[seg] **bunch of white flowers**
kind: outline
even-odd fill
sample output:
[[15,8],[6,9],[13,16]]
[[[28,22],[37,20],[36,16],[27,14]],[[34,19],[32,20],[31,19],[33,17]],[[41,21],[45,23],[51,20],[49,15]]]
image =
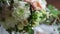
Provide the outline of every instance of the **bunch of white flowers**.
[[30,11],[29,8],[30,8],[28,3],[21,1],[17,1],[19,2],[15,2],[13,3],[17,5],[14,5],[13,11],[8,11],[7,12],[5,11],[7,15],[9,15],[9,13],[8,12],[11,12],[12,16],[6,16],[5,15],[5,20],[6,21],[2,22],[2,24],[5,29],[14,28],[15,26],[16,25],[21,22],[22,22],[22,23],[23,25],[22,26],[19,26],[22,25],[20,23],[19,25],[18,27],[20,28],[21,27],[23,26],[24,27],[23,24],[24,26],[25,24],[26,26],[25,22],[24,24],[25,20],[27,20],[30,15]]
[[26,19],[30,16],[30,13],[29,6],[24,6],[28,3],[21,1],[18,3],[21,5],[16,8],[15,9],[13,13],[12,12],[13,17],[17,18],[16,19],[16,20],[21,21],[25,20]]

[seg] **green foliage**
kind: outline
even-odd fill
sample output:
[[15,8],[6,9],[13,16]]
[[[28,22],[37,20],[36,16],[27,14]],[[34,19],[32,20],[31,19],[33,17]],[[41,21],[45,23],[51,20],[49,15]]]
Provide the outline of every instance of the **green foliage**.
[[28,33],[30,34],[34,34],[34,33],[33,29],[29,29]]
[[[45,24],[49,24],[47,25],[52,24],[54,23],[54,19],[59,21],[59,17],[58,16],[60,13],[60,11],[53,6],[52,5],[48,5],[49,12],[48,10],[49,14],[48,18],[49,17],[48,19],[47,17],[47,21],[46,19]],[[56,22],[57,22],[57,21],[56,20]],[[51,24],[51,22],[52,22],[52,23]]]
[[60,11],[53,6],[51,5],[49,5],[48,8],[50,11],[50,15],[51,13],[53,17],[58,18],[58,16],[60,13]]
[[46,18],[46,14],[41,11],[33,11],[32,15],[32,19],[31,20],[33,24],[31,25],[36,26],[40,24],[38,23],[42,23]]

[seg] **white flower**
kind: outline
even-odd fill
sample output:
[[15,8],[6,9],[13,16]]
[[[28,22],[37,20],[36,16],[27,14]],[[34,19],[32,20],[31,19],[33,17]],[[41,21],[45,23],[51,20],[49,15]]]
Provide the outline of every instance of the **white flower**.
[[29,7],[22,6],[23,4],[22,3],[26,4],[24,2],[20,2],[20,6],[19,6],[14,10],[12,14],[17,20],[21,21],[28,18],[30,16],[30,12]]
[[17,26],[19,30],[23,30],[24,26],[22,23],[19,23]]
[[14,28],[17,23],[17,19],[16,21],[13,17],[7,17],[6,19],[5,17],[5,22],[3,22],[3,27],[6,29],[11,28],[9,27]]

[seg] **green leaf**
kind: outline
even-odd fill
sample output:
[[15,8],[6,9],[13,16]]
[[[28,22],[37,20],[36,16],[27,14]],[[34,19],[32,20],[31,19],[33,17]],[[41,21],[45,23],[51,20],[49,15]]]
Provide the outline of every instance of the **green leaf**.
[[29,29],[28,33],[30,34],[34,34],[34,31],[31,29]]
[[54,6],[50,5],[48,5],[48,8],[51,10],[55,9],[54,8]]
[[54,6],[50,5],[48,7],[50,11],[50,15],[51,13],[53,17],[58,18],[58,14],[60,13],[59,10],[57,10]]

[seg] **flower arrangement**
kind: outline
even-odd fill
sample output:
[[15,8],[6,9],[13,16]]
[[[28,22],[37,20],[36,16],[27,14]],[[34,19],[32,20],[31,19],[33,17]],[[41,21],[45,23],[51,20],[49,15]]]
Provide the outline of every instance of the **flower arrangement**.
[[[34,1],[31,0],[31,3],[30,0],[0,0],[0,5],[1,3],[0,8],[1,9],[0,12],[1,10],[0,15],[2,15],[0,18],[0,22],[4,22],[0,24],[3,24],[3,27],[11,34],[12,31],[21,32],[28,32],[29,34],[33,34],[33,27],[35,27],[41,24],[53,25],[53,23],[60,23],[60,20],[58,16],[60,12],[59,11],[59,10],[54,7],[55,6],[49,5],[47,8],[46,5],[47,4],[45,0],[40,0],[36,1],[38,0],[32,0]],[[36,6],[35,7],[35,5],[36,5]]]

